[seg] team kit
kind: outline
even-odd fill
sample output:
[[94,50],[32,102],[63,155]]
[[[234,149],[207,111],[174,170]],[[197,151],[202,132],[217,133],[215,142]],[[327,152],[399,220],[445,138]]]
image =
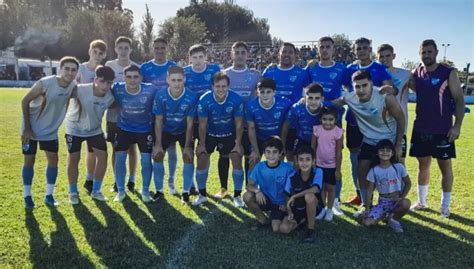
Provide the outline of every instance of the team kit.
[[[376,52],[377,61],[372,60],[371,40],[364,38],[355,39],[352,50],[358,59],[347,66],[334,61],[335,45],[332,37],[322,37],[318,43],[318,60],[310,61],[305,69],[295,65],[297,50],[294,44],[285,42],[280,46],[278,62],[270,65],[261,73],[247,66],[250,47],[243,41],[234,42],[231,49],[232,65],[222,71],[219,65],[207,61],[206,47],[197,43],[188,49],[189,65],[181,67],[167,57],[168,41],[158,37],[153,43],[154,58],[140,65],[130,59],[132,40],[123,36],[116,39],[114,48],[117,58],[102,65],[106,57],[107,45],[102,39],[90,42],[88,62],[80,63],[74,57],[66,56],[61,59],[59,74],[45,77],[36,82],[22,100],[21,140],[24,159],[22,171],[24,204],[29,209],[36,207],[31,192],[34,175],[34,166],[38,145],[47,157],[45,204],[53,207],[58,205],[53,195],[58,173],[59,126],[65,122],[65,140],[68,152],[67,171],[69,186],[69,203],[73,205],[80,203],[78,183],[82,144],[86,145],[86,173],[83,188],[92,199],[106,201],[102,186],[108,163],[113,167],[114,183],[110,191],[115,192],[114,202],[123,202],[129,192],[136,192],[136,164],[140,161],[141,185],[139,192],[144,203],[159,202],[164,198],[164,189],[167,184],[171,195],[176,195],[175,178],[182,179],[181,202],[197,207],[208,202],[207,186],[211,155],[218,151],[218,172],[221,188],[213,197],[218,200],[230,195],[236,208],[246,207],[257,219],[251,229],[268,227],[275,233],[289,233],[299,227],[304,229],[303,242],[315,242],[315,220],[332,221],[334,215],[342,216],[340,196],[343,178],[351,177],[357,193],[346,203],[361,206],[355,216],[361,225],[371,226],[383,221],[395,232],[404,232],[400,220],[410,210],[422,210],[428,208],[427,198],[432,157],[437,160],[442,176],[441,216],[449,217],[453,176],[451,159],[456,157],[455,140],[459,137],[464,111],[464,99],[455,69],[436,61],[438,50],[434,40],[424,40],[419,47],[421,64],[411,71],[393,66],[394,48],[388,44],[379,45]],[[418,181],[418,201],[413,205],[407,197],[412,184],[404,164],[407,152],[419,162]],[[416,111],[409,151],[407,147],[408,105],[409,89],[417,93]],[[349,149],[351,175],[341,175],[343,148]],[[178,157],[177,145],[181,148],[182,176],[176,176]],[[233,194],[228,189],[229,170],[233,183]],[[374,189],[378,191],[378,201],[373,204]],[[107,153],[107,142],[112,143],[112,153]],[[165,185],[165,155],[168,178]],[[106,130],[101,129],[105,112]],[[153,180],[154,192],[149,190]]]

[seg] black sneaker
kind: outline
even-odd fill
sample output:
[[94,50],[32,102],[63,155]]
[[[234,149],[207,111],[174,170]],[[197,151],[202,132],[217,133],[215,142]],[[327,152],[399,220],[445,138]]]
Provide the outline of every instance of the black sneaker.
[[135,183],[133,182],[129,182],[127,183],[127,187],[129,191],[129,192],[134,193],[135,191]]
[[109,191],[112,192],[113,192],[117,193],[118,191],[116,183],[114,183],[112,187],[111,187]]
[[182,193],[181,200],[183,204],[189,204],[190,202],[190,200],[189,193]]
[[93,181],[88,180],[87,179],[84,183],[83,187],[85,188],[89,196],[91,194],[93,187]]
[[153,199],[155,202],[159,202],[162,198],[163,200],[163,193],[157,191],[153,196]]
[[315,234],[314,230],[309,229],[305,229],[303,238],[301,242],[304,243],[314,243],[316,240]]
[[197,191],[197,190],[194,186],[192,187],[191,188],[189,194],[189,195],[194,196],[199,195],[199,191]]

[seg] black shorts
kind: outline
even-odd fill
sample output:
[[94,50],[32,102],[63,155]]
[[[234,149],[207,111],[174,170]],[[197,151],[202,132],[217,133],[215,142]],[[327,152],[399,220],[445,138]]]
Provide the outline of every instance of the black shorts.
[[199,140],[199,122],[195,122],[197,121],[193,122],[193,140]]
[[349,149],[352,149],[361,147],[363,136],[358,126],[349,125],[349,123],[346,127],[347,131],[347,140],[346,144]]
[[137,143],[140,153],[151,153],[153,146],[154,142],[154,138],[151,132],[142,133],[130,132],[119,129],[114,142],[114,151],[127,151],[131,144]]
[[231,135],[222,137],[218,137],[207,135],[206,138],[206,151],[209,155],[210,154],[216,150],[222,155],[228,155],[235,146],[235,140],[236,138],[234,134]]
[[40,150],[57,153],[59,148],[58,144],[58,140],[39,141],[30,139],[29,143],[25,144],[22,145],[22,151],[24,155],[35,155],[37,151],[37,147],[38,141],[40,146]]
[[[264,149],[263,147],[264,141],[262,140],[257,139],[258,152],[259,152],[262,157],[264,153]],[[250,145],[250,149],[253,150],[252,145]]]
[[117,123],[115,122],[106,122],[106,141],[107,141],[113,144],[116,139],[119,128],[117,127]]
[[407,139],[406,135],[403,135],[402,142],[402,158],[405,158],[407,154]]
[[370,145],[366,143],[362,143],[360,152],[358,155],[358,160],[367,160],[372,161],[376,158],[377,154],[377,151],[376,146]]
[[105,138],[103,133],[97,135],[88,137],[82,137],[65,134],[67,148],[69,153],[81,152],[81,146],[83,141],[86,141],[87,143],[88,152],[93,152],[93,148],[104,151],[107,151],[107,147]]
[[298,138],[295,139],[294,145],[293,152],[296,153],[297,149],[304,145],[311,146],[311,140],[309,143],[298,137]]
[[336,168],[329,168],[317,167],[320,168],[322,170],[323,174],[323,183],[326,184],[332,185],[336,185],[336,179],[335,174]]
[[[306,209],[306,203],[304,197],[300,197],[302,198],[297,198],[295,201],[294,206],[291,207],[294,216],[294,220],[299,224],[305,223],[307,218]],[[316,215],[312,217],[315,218],[321,211],[325,207],[321,197],[320,193],[316,193],[315,195],[317,199],[316,211]]]
[[164,150],[168,149],[171,145],[175,145],[175,142],[179,142],[180,146],[183,148],[185,147],[186,139],[186,133],[178,134],[171,134],[166,132],[162,132],[162,146],[163,150]]
[[294,150],[297,137],[296,133],[296,129],[289,129],[288,132],[285,145],[285,150],[293,152],[293,150]]
[[410,156],[415,157],[424,157],[431,156],[438,159],[445,160],[452,158],[456,158],[455,142],[450,143],[448,140],[447,135],[435,134],[425,134],[414,132],[413,131],[411,139],[410,152]]
[[243,132],[242,139],[242,143],[241,141],[244,151],[244,156],[249,156],[251,152],[251,144],[248,135],[248,129],[245,128]]
[[281,220],[286,216],[286,212],[279,209],[280,206],[272,203],[270,199],[265,195],[266,201],[266,202],[264,205],[258,204],[260,209],[265,212],[270,212],[270,219],[273,220]]

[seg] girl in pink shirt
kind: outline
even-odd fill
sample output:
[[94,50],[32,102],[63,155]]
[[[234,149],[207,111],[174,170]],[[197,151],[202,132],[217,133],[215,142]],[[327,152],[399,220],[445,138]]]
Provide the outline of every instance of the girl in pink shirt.
[[321,220],[332,221],[333,217],[332,207],[333,207],[335,196],[335,189],[336,181],[341,179],[342,148],[343,144],[343,129],[337,126],[336,123],[338,113],[335,107],[323,107],[321,114],[321,125],[317,125],[313,127],[312,146],[316,152],[316,165],[323,170],[323,190],[321,194],[323,201],[326,205],[326,208],[321,211],[315,219]]

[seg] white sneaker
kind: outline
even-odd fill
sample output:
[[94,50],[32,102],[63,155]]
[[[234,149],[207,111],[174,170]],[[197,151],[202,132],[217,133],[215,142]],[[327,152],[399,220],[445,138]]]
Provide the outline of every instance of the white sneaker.
[[79,204],[80,200],[79,199],[79,194],[77,193],[69,193],[69,202],[71,205],[75,205]]
[[107,201],[107,199],[103,194],[103,193],[99,191],[100,192],[92,192],[91,194],[91,198],[99,201]]
[[326,209],[324,209],[326,208],[322,209],[320,213],[317,215],[315,219],[318,220],[322,220],[324,217],[326,213]]
[[324,220],[327,221],[332,221],[333,219],[333,213],[332,209],[326,209],[326,213],[324,217]]
[[333,214],[337,216],[341,216],[345,214],[344,213],[340,208],[339,200],[338,202],[337,199],[334,203],[332,210]]
[[238,197],[234,197],[233,200],[234,206],[238,208],[240,208],[244,207],[244,203],[241,197],[239,195]]
[[358,218],[366,211],[366,208],[364,207],[360,207],[358,211],[353,214],[353,217]]
[[442,217],[445,218],[449,218],[450,214],[450,212],[449,207],[441,207],[440,212]]
[[410,211],[412,211],[423,210],[428,209],[428,205],[427,204],[423,204],[419,202],[417,202],[417,203],[413,205],[410,207]]
[[124,192],[118,192],[114,199],[114,202],[122,202],[124,199],[126,195],[126,193]]
[[141,196],[143,202],[146,203],[152,202],[153,200],[150,195],[149,193],[142,193]]
[[169,193],[172,195],[176,195],[177,193],[176,189],[175,188],[174,184],[170,184],[168,185],[169,187]]
[[207,202],[208,200],[206,196],[199,195],[197,199],[191,204],[194,206],[198,206],[202,204],[203,203]]

